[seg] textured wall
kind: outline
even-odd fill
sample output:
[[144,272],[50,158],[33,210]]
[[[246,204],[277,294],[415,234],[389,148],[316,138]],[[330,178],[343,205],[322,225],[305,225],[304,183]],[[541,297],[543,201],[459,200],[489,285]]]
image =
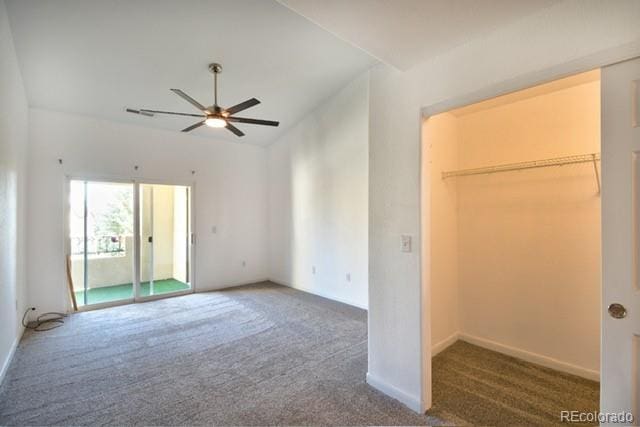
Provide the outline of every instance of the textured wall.
[[22,332],[22,327],[19,322],[26,306],[25,261],[26,228],[24,224],[25,210],[26,156],[28,141],[28,110],[26,97],[15,53],[4,1],[0,0],[0,326],[0,381],[5,373],[5,364]]
[[367,244],[368,208],[367,179],[368,173],[368,75],[364,74],[319,107],[268,148],[269,164],[270,278],[277,282],[361,307],[368,306],[368,248]]

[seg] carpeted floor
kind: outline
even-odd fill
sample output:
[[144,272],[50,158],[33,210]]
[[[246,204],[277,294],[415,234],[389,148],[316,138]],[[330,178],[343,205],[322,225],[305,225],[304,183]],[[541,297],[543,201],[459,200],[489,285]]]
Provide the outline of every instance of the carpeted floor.
[[[417,425],[451,423],[514,424],[547,424],[554,420],[539,414],[549,412],[549,407],[526,402],[530,399],[547,402],[557,398],[568,406],[586,390],[572,376],[546,372],[543,368],[510,359],[506,366],[476,347],[460,342],[434,358],[434,407],[427,416],[420,416],[365,384],[367,361],[366,311],[283,287],[266,283],[215,292],[197,294],[70,315],[63,327],[44,333],[26,331],[0,390],[0,425]],[[538,378],[527,395],[520,392],[524,375]]]
[[439,420],[418,415],[364,383],[367,361],[366,311],[277,285],[263,284],[217,292],[192,294],[185,296],[76,314],[68,318],[64,327],[41,333],[27,332],[21,342],[0,392],[0,425],[276,425],[346,425],[437,424]]
[[545,425],[560,424],[560,415],[562,410],[577,410],[581,412],[593,412],[599,409],[599,383],[553,370],[476,346],[462,341],[458,341],[441,353],[434,357],[432,365],[433,386],[433,412],[441,414],[455,414],[456,419],[477,425]]
[[[133,283],[115,285],[92,288],[87,291],[87,304],[95,304],[124,300],[133,298]],[[158,295],[190,289],[190,285],[173,278],[169,279],[163,279],[154,281],[153,295]],[[151,295],[151,291],[150,282],[140,282],[140,292],[141,296],[147,296]],[[84,305],[84,290],[75,292],[78,305]]]

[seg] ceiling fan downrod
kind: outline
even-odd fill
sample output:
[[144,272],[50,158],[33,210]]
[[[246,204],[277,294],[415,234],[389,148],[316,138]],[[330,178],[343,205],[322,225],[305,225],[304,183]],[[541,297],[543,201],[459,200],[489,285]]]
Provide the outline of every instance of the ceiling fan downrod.
[[217,79],[218,75],[222,72],[222,68],[221,64],[217,63],[210,63],[208,67],[210,72],[213,73],[214,77],[214,106],[218,108],[217,87],[218,87],[217,83]]

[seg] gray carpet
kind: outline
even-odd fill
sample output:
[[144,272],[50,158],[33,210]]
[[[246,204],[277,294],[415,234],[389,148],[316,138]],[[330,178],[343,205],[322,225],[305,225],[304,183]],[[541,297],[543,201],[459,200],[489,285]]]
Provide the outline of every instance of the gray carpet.
[[27,332],[21,342],[0,393],[0,425],[213,425],[349,425],[438,424],[441,420],[418,415],[368,386],[364,381],[367,361],[366,311],[276,285],[262,284],[218,292],[202,293],[145,303],[76,314],[69,318],[63,327],[47,332]]
[[454,414],[457,419],[474,425],[545,425],[560,424],[560,414],[562,410],[577,410],[583,412],[593,412],[599,409],[599,383],[543,367],[473,345],[459,340],[434,358],[432,364],[433,386],[433,409],[428,413]]
[[434,407],[426,417],[418,415],[364,383],[367,364],[367,340],[366,311],[269,283],[76,314],[68,318],[63,327],[44,333],[26,331],[0,390],[0,425],[417,425],[450,423],[459,424],[548,424],[558,404],[572,405],[586,395],[593,399],[594,386],[581,380],[459,342],[434,358]]

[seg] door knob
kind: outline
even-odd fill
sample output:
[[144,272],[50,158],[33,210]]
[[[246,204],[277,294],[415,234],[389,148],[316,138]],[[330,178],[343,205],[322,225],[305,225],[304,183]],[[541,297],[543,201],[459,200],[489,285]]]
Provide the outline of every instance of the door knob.
[[608,308],[608,312],[610,316],[616,319],[621,319],[625,317],[626,317],[627,313],[626,308],[622,305],[618,303],[611,303]]

